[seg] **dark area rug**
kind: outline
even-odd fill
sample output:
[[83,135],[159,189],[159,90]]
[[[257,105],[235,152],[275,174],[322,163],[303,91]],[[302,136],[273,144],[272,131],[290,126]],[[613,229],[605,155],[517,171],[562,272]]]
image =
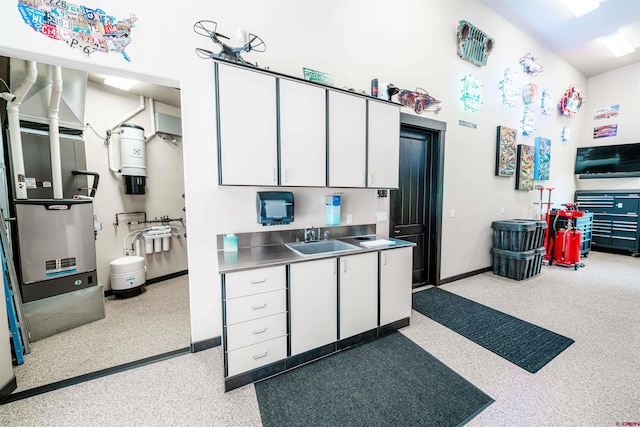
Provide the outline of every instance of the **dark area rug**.
[[434,287],[413,294],[413,309],[515,364],[531,373],[535,373],[574,342],[574,340],[462,297],[438,288]]
[[463,425],[493,402],[491,398],[403,335],[397,332],[384,337],[346,350],[254,384],[264,427],[279,426],[435,426],[439,427]]

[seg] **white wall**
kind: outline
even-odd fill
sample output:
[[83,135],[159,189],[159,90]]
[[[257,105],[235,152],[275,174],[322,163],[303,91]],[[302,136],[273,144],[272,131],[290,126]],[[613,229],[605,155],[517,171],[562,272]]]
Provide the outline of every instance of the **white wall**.
[[[199,341],[220,335],[220,292],[217,274],[215,235],[232,231],[249,231],[258,228],[253,217],[255,189],[217,188],[212,62],[196,57],[194,48],[216,49],[209,40],[192,32],[194,22],[205,18],[219,22],[218,31],[232,35],[239,26],[265,39],[267,52],[246,54],[244,58],[281,73],[302,76],[302,66],[332,73],[335,86],[369,90],[371,78],[392,82],[401,88],[423,87],[444,103],[440,115],[423,115],[447,122],[445,158],[442,279],[490,266],[491,221],[536,216],[533,204],[539,197],[538,191],[520,192],[515,190],[515,178],[494,177],[496,126],[520,127],[523,104],[510,109],[502,105],[498,85],[507,66],[520,72],[520,83],[535,82],[541,90],[549,87],[558,99],[571,84],[586,92],[588,79],[475,0],[386,1],[199,1],[84,1],[88,6],[100,7],[123,19],[133,11],[139,19],[132,33],[132,44],[126,49],[132,61],[127,63],[117,54],[93,53],[90,57],[35,32],[23,23],[13,3],[1,3],[0,34],[0,54],[136,78],[181,87],[189,258],[192,340]],[[573,161],[576,141],[582,140],[587,116],[582,112],[572,119],[556,114],[546,118],[537,113],[538,129],[532,137],[519,137],[519,141],[533,146],[535,135],[552,139],[551,180],[539,184],[556,188],[554,201],[560,203],[574,199]],[[456,52],[458,20],[466,19],[496,39],[496,47],[486,67],[478,68],[458,58]],[[460,100],[461,78],[470,73],[484,81],[483,105],[478,113],[464,112]],[[374,191],[349,191],[345,196],[345,208],[353,201],[354,223],[369,223],[372,211],[387,201],[377,201]],[[323,221],[320,197],[326,190],[296,190],[296,195],[318,205],[302,207],[295,226],[319,225]],[[545,72],[534,78],[523,75],[518,60],[529,51],[541,61]],[[560,130],[565,123],[571,127],[572,141],[560,143]],[[458,119],[477,123],[477,130],[458,126]],[[247,108],[247,115],[260,114]],[[457,217],[448,215],[453,208]]]
[[[85,121],[91,125],[84,133],[87,169],[99,173],[100,179],[94,205],[94,212],[104,228],[97,233],[96,246],[98,280],[104,284],[106,289],[110,289],[110,262],[115,259],[124,256],[123,241],[129,232],[161,224],[127,225],[126,220],[142,220],[142,215],[119,215],[119,226],[114,225],[116,213],[131,212],[146,212],[148,221],[165,216],[186,220],[184,208],[184,177],[182,143],[178,138],[175,142],[166,141],[156,134],[145,145],[147,173],[145,195],[131,195],[125,194],[122,176],[109,171],[107,148],[103,141],[107,131],[140,107],[140,97],[122,92],[116,93],[107,90],[105,86],[88,82]],[[141,256],[145,257],[147,269],[146,278],[150,279],[187,270],[187,244],[184,238],[178,239],[173,237],[169,251],[145,255],[143,244]],[[147,101],[145,109],[125,122],[144,127],[146,135],[150,133],[152,125],[150,110]],[[120,168],[120,136],[116,134],[111,137],[114,167]],[[154,111],[180,117],[180,109],[154,101]],[[184,226],[178,222],[169,223],[186,231],[186,221]]]
[[[615,144],[636,143],[640,142],[640,62],[619,69],[589,78],[588,89],[589,96],[584,109],[587,122],[585,136],[582,140],[577,142],[577,146],[595,146]],[[640,189],[640,178],[578,179],[576,175],[577,190],[621,190]],[[618,124],[618,136],[593,139],[593,128],[610,124]],[[620,113],[618,117],[594,120],[594,114],[595,110],[617,104],[620,106]]]

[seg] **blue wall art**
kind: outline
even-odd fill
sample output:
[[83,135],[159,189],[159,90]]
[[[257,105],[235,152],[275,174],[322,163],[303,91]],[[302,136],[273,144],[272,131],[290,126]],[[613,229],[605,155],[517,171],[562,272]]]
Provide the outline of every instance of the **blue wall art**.
[[536,137],[535,142],[535,157],[534,180],[548,180],[550,175],[551,140],[543,137]]

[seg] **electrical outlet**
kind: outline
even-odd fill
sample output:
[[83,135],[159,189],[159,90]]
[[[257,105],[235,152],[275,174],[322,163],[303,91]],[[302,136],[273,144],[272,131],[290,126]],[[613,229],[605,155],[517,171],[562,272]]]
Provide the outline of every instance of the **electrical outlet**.
[[346,223],[348,224],[352,224],[352,215],[348,214],[347,216],[346,214]]
[[503,207],[501,207],[501,212],[500,212],[503,216],[505,212],[505,208]]

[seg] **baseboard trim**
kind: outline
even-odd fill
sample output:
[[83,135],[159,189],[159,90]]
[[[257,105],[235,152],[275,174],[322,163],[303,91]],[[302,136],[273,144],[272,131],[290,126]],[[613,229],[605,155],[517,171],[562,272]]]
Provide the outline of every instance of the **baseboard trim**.
[[157,355],[109,368],[70,378],[19,392],[5,396],[0,397],[0,405],[2,405],[49,392],[113,374],[140,367],[172,358],[190,353],[190,348],[186,347],[181,349],[176,350]]
[[221,337],[219,336],[213,338],[201,341],[196,342],[192,342],[190,348],[191,352],[193,353],[197,352],[216,347],[221,345]]
[[[188,274],[188,270],[184,270],[169,274],[146,280],[143,286],[145,286],[171,279],[183,276]],[[109,297],[115,295],[112,289],[104,291],[104,297]]]
[[188,270],[184,270],[176,272],[166,275],[165,275],[150,279],[147,279],[146,282],[147,285],[156,283],[175,278],[183,276],[188,274]]
[[491,271],[494,269],[490,266],[484,268],[465,273],[440,280],[437,286],[443,285],[449,283],[470,277],[487,272]]
[[13,376],[11,380],[8,382],[6,384],[1,390],[0,388],[0,399],[1,399],[5,396],[10,395],[17,387],[17,380],[15,376]]

